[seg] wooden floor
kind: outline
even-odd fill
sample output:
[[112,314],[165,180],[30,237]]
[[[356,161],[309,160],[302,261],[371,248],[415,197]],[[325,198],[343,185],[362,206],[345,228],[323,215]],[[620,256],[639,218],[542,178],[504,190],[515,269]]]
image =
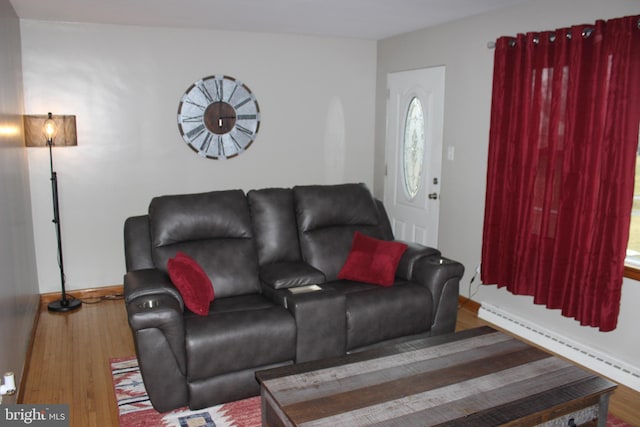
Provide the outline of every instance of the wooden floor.
[[[122,300],[107,300],[97,304],[85,304],[77,311],[65,314],[51,313],[43,306],[37,326],[21,403],[44,404],[66,403],[70,405],[71,426],[83,427],[100,426],[118,426],[118,415],[109,366],[109,359],[114,358],[133,356],[135,351]],[[640,426],[640,394],[620,385],[612,397],[610,405],[610,412],[634,426]],[[472,306],[463,306],[459,313],[457,331],[488,324],[478,319]]]
[[51,404],[62,403],[70,405],[70,425],[75,427],[108,426],[119,426],[118,415],[109,364],[109,358],[127,357],[135,355],[133,340],[127,321],[124,300],[107,300],[97,304],[83,304],[80,309],[69,313],[49,313],[46,306],[42,307],[34,339],[22,403],[43,404]]

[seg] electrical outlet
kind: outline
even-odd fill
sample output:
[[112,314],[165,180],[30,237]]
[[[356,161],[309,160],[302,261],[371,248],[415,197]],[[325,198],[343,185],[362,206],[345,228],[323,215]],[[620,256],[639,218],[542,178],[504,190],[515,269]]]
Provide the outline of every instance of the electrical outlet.
[[0,385],[0,396],[5,395],[13,395],[16,393],[15,378],[13,372],[6,372],[4,375],[4,384]]

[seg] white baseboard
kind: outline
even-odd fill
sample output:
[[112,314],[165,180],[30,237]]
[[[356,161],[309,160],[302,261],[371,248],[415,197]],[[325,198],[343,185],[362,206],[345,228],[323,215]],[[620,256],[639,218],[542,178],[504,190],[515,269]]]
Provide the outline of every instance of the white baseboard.
[[614,381],[627,386],[640,392],[640,368],[618,360],[602,352],[579,343],[510,313],[500,308],[483,302],[478,310],[478,317],[540,346],[550,351],[609,378]]

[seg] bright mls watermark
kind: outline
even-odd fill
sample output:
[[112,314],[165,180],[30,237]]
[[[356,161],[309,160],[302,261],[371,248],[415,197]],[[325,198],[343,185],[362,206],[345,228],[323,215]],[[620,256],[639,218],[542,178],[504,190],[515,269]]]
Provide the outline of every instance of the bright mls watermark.
[[51,427],[69,427],[69,405],[65,404],[47,405],[14,404],[12,405],[4,405],[0,406],[0,426],[28,426]]

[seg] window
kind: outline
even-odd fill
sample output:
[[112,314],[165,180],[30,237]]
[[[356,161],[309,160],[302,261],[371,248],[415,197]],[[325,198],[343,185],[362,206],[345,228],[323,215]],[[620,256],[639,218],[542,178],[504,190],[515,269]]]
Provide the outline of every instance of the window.
[[410,200],[415,198],[421,188],[425,145],[425,123],[422,105],[418,98],[414,97],[409,104],[406,117],[403,141],[403,165],[405,189]]
[[630,224],[629,241],[627,246],[627,250],[625,262],[625,276],[636,280],[640,280],[640,136],[639,138],[639,145],[636,160],[634,192],[633,204]]

